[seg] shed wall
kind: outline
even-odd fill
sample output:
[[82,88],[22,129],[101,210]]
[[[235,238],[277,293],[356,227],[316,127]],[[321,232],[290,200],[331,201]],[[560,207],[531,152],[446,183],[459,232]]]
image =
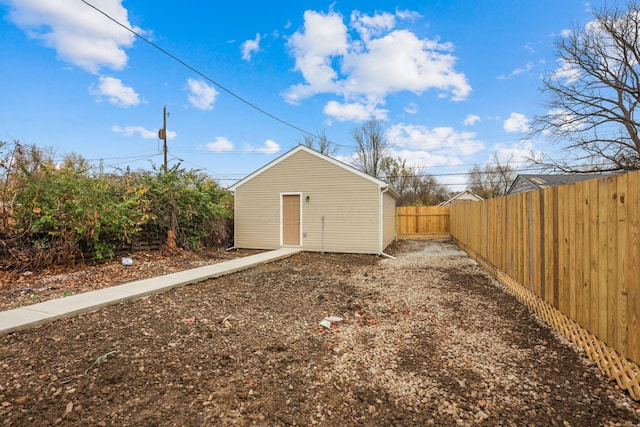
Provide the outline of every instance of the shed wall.
[[396,199],[387,192],[383,193],[383,242],[382,249],[386,248],[395,239],[396,235]]
[[379,235],[380,190],[378,185],[304,151],[299,151],[236,188],[235,233],[235,246],[240,248],[273,249],[280,247],[280,198],[283,193],[301,194],[302,212],[302,245],[303,250],[354,253],[378,253]]

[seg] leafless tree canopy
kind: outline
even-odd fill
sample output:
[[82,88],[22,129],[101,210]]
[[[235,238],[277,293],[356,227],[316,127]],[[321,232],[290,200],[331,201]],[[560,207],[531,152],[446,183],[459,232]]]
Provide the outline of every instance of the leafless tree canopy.
[[391,157],[391,143],[387,138],[381,122],[376,119],[371,119],[359,127],[352,129],[351,133],[355,146],[353,165],[358,169],[389,184],[400,196],[397,205],[435,205],[450,198],[448,190],[431,175],[425,172],[423,167],[414,168],[407,166],[405,159]]
[[467,189],[473,192],[484,199],[505,196],[511,184],[515,178],[515,172],[511,163],[513,159],[512,157],[505,162],[501,162],[495,153],[491,159],[491,163],[481,168],[479,165],[475,165],[470,172],[468,179],[468,184]]
[[606,6],[593,12],[594,20],[583,27],[575,27],[569,35],[555,42],[560,69],[544,78],[543,91],[548,97],[548,112],[536,118],[533,123],[534,133],[552,136],[566,146],[569,156],[563,160],[538,159],[537,163],[545,164],[563,172],[632,170],[640,168],[640,145],[638,107],[640,100],[640,8],[636,1],[629,1],[624,8]]
[[302,144],[317,151],[321,153],[329,156],[333,156],[337,151],[337,146],[331,142],[328,138],[326,133],[326,129],[322,129],[317,131],[315,136],[311,135],[304,135],[303,139]]
[[382,124],[378,119],[370,119],[361,126],[351,130],[351,134],[352,138],[355,143],[355,157],[353,161],[355,167],[368,174],[377,178],[381,178],[381,167],[384,159],[390,155],[390,144],[386,137]]
[[436,205],[441,202],[448,200],[450,196],[448,189],[442,185],[430,174],[426,173],[425,169],[421,167],[413,168],[407,166],[405,159],[388,157],[383,158],[381,165],[381,179],[390,184],[399,195],[397,202],[397,206],[410,205]]

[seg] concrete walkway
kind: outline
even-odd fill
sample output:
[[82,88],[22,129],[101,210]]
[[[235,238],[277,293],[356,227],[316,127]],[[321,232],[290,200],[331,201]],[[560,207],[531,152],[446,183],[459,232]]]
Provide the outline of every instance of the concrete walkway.
[[262,264],[286,258],[302,251],[295,248],[284,248],[267,252],[210,265],[149,279],[140,280],[71,296],[0,312],[0,336],[19,330],[88,312],[110,305],[139,298],[201,281],[226,275],[253,267]]

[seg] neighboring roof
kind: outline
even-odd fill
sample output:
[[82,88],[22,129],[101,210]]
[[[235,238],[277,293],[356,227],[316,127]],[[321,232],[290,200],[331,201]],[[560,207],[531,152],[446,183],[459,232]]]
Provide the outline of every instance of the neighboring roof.
[[445,202],[441,202],[438,206],[445,206],[449,205],[455,201],[458,200],[481,201],[485,199],[468,190],[464,190]]
[[457,200],[472,200],[470,201],[478,202],[484,199],[476,194],[468,190],[464,190],[454,196],[445,202],[440,203],[438,206],[445,206],[449,205]]
[[542,174],[522,174],[517,176],[507,192],[507,194],[514,194],[529,191],[552,187],[593,179],[601,178],[606,175],[600,174],[576,174],[564,175]]
[[298,152],[303,151],[315,156],[322,160],[329,162],[349,172],[359,176],[362,178],[372,182],[382,189],[387,188],[390,194],[395,198],[399,198],[398,193],[387,183],[379,179],[365,173],[353,167],[324,154],[323,154],[304,145],[298,145],[292,149],[234,184],[228,188],[230,191],[234,191],[239,187],[266,171],[270,169]]

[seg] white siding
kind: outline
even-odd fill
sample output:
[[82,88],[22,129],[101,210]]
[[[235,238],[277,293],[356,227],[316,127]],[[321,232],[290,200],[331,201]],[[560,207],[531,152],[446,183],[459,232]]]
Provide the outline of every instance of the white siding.
[[[299,151],[236,187],[235,246],[241,248],[272,249],[280,247],[280,193],[301,193],[302,215],[302,249],[309,251],[318,251],[356,253],[378,253],[380,237],[379,215],[380,211],[380,189],[377,184],[306,151]],[[390,237],[385,231],[384,242]],[[383,211],[386,217],[386,207]]]

